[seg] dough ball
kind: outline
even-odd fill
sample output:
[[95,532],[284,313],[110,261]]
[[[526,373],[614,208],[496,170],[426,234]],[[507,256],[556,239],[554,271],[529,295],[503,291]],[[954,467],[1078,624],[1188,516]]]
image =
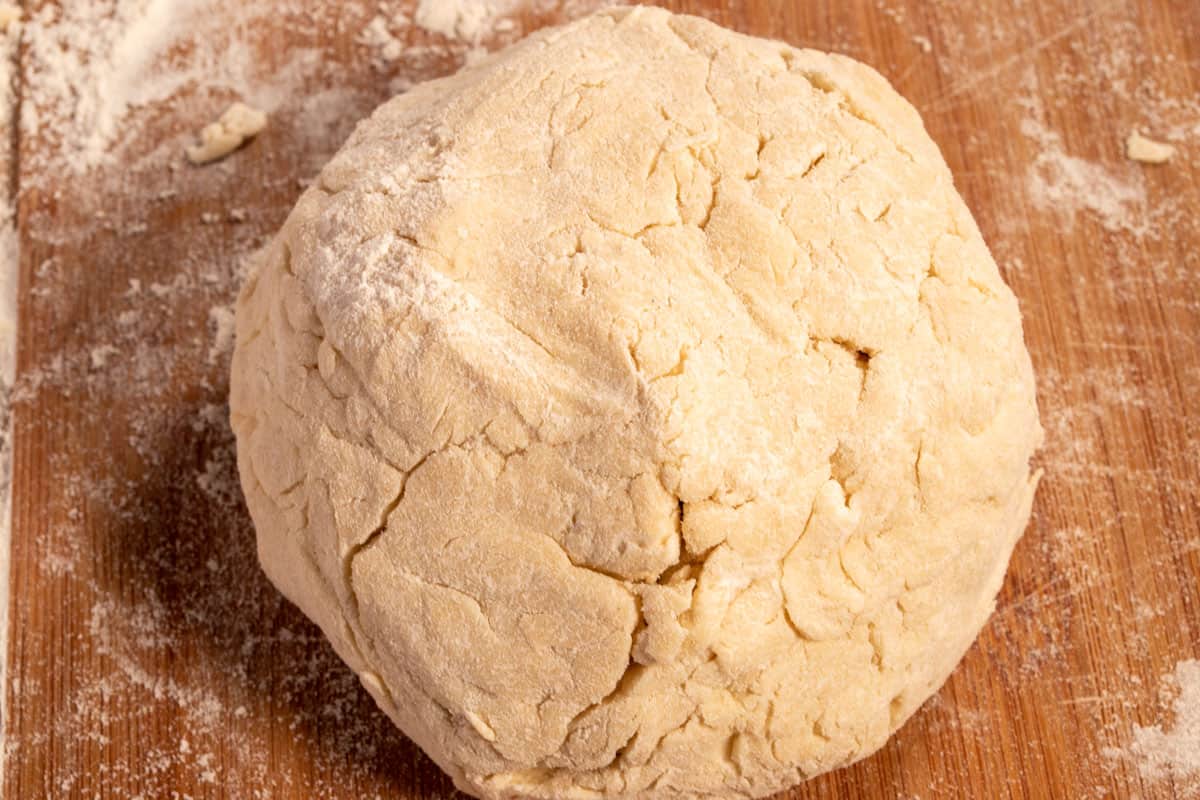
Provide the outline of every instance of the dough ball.
[[990,614],[1012,549],[1027,521],[1036,481],[1027,463],[1041,436],[1018,310],[919,115],[874,71],[849,59],[735,34],[703,20],[641,7],[607,11],[530,38],[456,75],[419,86],[379,107],[307,190],[244,288],[238,306],[231,406],[241,474],[265,572],[324,632],[388,715],[468,792],[483,798],[761,797],[871,753],[944,681]]

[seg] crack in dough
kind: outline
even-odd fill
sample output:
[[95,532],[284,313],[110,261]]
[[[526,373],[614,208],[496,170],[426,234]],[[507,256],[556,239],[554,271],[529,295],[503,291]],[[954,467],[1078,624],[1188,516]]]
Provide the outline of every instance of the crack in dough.
[[361,124],[303,197],[241,291],[230,400],[243,485],[267,576],[319,624],[386,713],[468,792],[484,798],[761,797],[874,752],[945,679],[988,616],[1037,484],[1027,463],[1041,436],[1018,310],[919,115],[872,70],[849,59],[733,34],[701,19],[626,7],[534,35],[489,60],[391,99]]

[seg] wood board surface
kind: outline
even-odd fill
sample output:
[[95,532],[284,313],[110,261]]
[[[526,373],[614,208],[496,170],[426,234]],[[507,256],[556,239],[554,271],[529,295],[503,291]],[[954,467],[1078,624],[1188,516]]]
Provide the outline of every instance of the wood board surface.
[[[454,70],[471,47],[406,22],[409,3],[236,2],[104,2],[28,2],[18,54],[16,150],[9,159],[20,245],[18,375],[12,398],[14,462],[3,786],[8,798],[430,798],[454,796],[451,783],[386,721],[311,625],[259,573],[236,478],[227,415],[228,315],[241,264],[282,220],[303,187],[363,113],[407,84]],[[1200,8],[1193,0],[1094,3],[1006,1],[678,2],[667,7],[702,14],[734,29],[848,54],[877,67],[922,113],[1022,306],[1048,440],[1037,461],[1046,469],[1029,529],[1017,549],[995,615],[944,688],[876,756],[796,788],[789,798],[1200,798],[1200,776],[1167,747],[1189,741],[1172,708],[1200,650]],[[239,96],[271,110],[271,124],[256,141],[219,165],[193,169],[181,157],[195,130]],[[482,43],[492,47],[584,9],[579,3],[521,9]],[[1178,144],[1174,160],[1154,168],[1125,159],[1121,141],[1134,128]]]

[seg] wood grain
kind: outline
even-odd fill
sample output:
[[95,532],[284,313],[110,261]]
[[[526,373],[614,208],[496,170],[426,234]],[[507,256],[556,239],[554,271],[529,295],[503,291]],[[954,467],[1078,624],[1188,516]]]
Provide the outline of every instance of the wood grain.
[[[10,798],[433,798],[453,795],[449,782],[377,712],[313,627],[263,580],[255,563],[251,528],[233,481],[232,439],[224,423],[227,355],[213,351],[211,309],[230,302],[237,262],[280,223],[301,189],[355,118],[389,95],[395,78],[421,79],[452,70],[461,54],[418,51],[381,65],[360,35],[374,9],[338,4],[259,2],[254,24],[232,32],[269,73],[302,49],[316,53],[323,66],[293,88],[312,95],[335,87],[346,112],[320,137],[309,131],[315,107],[285,102],[259,140],[218,167],[179,167],[179,144],[235,93],[186,89],[167,103],[130,112],[137,131],[114,162],[76,176],[57,158],[52,108],[40,109],[45,124],[20,136],[11,170],[19,191],[20,277],[19,381],[14,397],[13,539],[3,787]],[[875,757],[797,788],[789,798],[1200,798],[1200,775],[1145,774],[1130,746],[1136,725],[1171,724],[1161,686],[1180,660],[1200,657],[1200,196],[1200,5],[1192,0],[1094,3],[1005,1],[679,2],[672,9],[701,13],[738,30],[849,54],[879,68],[921,111],[1023,308],[1048,438],[1040,460],[1046,471],[1030,528],[1016,552],[996,614],[945,687]],[[1155,169],[1125,160],[1120,141],[1134,127],[1177,138],[1180,153]],[[551,10],[523,15],[510,37],[561,17]],[[435,36],[411,28],[398,33],[414,48],[440,43]]]

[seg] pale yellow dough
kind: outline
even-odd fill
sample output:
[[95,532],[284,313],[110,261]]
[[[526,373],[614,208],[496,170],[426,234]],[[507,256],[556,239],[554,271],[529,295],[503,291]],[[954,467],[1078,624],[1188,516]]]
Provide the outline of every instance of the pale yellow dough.
[[242,480],[266,574],[325,631],[383,709],[468,792],[483,798],[760,797],[873,752],[947,677],[988,617],[1035,490],[1028,463],[1041,435],[1018,308],[916,112],[874,71],[849,59],[735,34],[703,20],[652,9],[618,9],[535,35],[457,75],[420,86],[380,107],[357,131],[304,195],[245,287],[238,305],[231,407]]
[[1135,130],[1130,133],[1125,140],[1126,154],[1129,159],[1150,164],[1164,164],[1174,156],[1175,148],[1168,144],[1145,137]]
[[197,165],[203,165],[223,158],[236,150],[263,130],[267,123],[267,114],[240,102],[236,102],[227,108],[218,120],[206,126],[201,130],[199,143],[188,146],[185,150],[188,160]]

